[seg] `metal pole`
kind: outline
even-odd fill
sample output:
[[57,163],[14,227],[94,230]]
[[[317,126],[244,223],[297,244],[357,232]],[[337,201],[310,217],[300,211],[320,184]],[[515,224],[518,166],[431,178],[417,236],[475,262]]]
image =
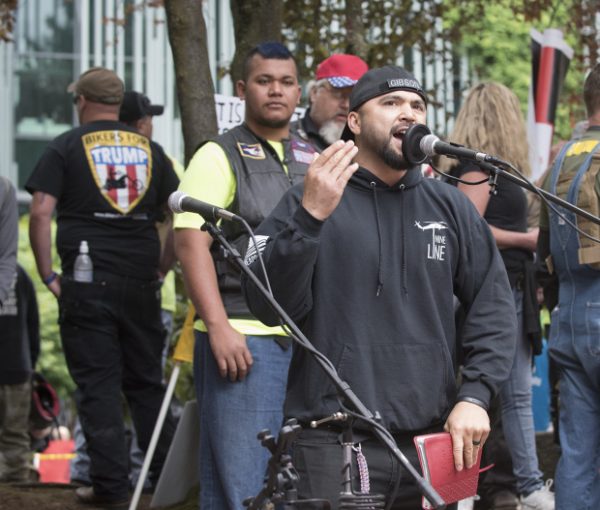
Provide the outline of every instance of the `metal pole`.
[[129,506],[129,510],[136,510],[138,504],[154,453],[172,397],[177,380],[179,375],[181,362],[177,361],[174,365],[157,420],[150,443],[149,444],[135,489],[132,499]]

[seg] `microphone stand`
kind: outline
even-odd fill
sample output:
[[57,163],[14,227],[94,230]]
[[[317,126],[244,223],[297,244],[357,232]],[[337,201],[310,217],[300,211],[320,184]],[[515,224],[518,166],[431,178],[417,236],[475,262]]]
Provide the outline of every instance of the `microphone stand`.
[[[476,158],[463,156],[455,156],[456,152],[446,153],[435,153],[434,147],[421,147],[424,138],[431,135],[431,131],[425,124],[414,124],[406,131],[402,146],[402,153],[407,162],[414,166],[419,165],[427,161],[431,164],[432,153],[441,155],[462,161],[473,163],[490,174],[489,182],[491,187],[491,192],[494,193],[496,188],[498,175],[515,183],[523,188],[541,195],[546,199],[600,226],[600,218],[536,186],[528,181],[510,173],[504,169],[497,166],[499,165],[510,168],[515,168],[511,164],[495,156],[488,155],[454,144],[456,149],[462,149],[477,154]],[[432,164],[435,172],[440,173]]]
[[[304,334],[267,290],[261,281],[245,264],[240,254],[225,238],[221,230],[212,221],[205,221],[201,229],[210,234],[213,239],[219,243],[233,264],[252,281],[269,304],[278,314],[283,322],[302,342],[298,342],[304,349],[306,344],[315,349]],[[386,447],[408,472],[414,480],[419,490],[433,506],[433,508],[442,510],[446,508],[446,504],[429,482],[424,479],[412,465],[398,447],[391,435],[386,434],[377,427],[372,427],[372,432]],[[332,366],[328,366],[325,362],[308,349],[315,362],[324,370],[324,371],[345,401],[354,410],[356,415],[366,423],[370,424],[375,420],[375,416],[362,402],[352,390],[347,382],[343,381]]]
[[[591,221],[596,224],[600,225],[600,218],[595,216],[587,211],[543,189],[536,186],[530,182],[519,177],[498,166],[488,162],[476,161],[475,164],[490,174],[489,181],[491,189],[490,193],[494,193],[497,185],[497,177],[499,176],[512,182],[532,192],[541,194],[548,200],[578,215]],[[512,166],[508,163],[501,160],[498,163],[509,168]]]

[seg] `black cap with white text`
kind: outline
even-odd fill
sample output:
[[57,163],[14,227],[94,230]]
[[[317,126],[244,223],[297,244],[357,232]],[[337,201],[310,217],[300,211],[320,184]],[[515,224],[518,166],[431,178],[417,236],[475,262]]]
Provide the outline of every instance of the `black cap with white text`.
[[[372,69],[365,73],[356,84],[351,93],[349,100],[349,111],[355,111],[364,103],[372,99],[396,90],[403,90],[413,92],[419,95],[427,105],[427,97],[419,81],[408,71],[401,67],[388,65],[380,68]],[[355,137],[346,124],[342,137],[343,140],[350,140]]]

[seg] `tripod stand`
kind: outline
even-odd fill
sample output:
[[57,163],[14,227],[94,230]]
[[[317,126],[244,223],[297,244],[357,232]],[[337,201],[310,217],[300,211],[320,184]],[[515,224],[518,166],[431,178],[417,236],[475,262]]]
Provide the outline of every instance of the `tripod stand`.
[[[267,508],[274,504],[283,503],[283,510],[290,510],[308,505],[314,509],[316,504],[324,510],[331,509],[330,501],[322,499],[315,499],[297,500],[298,493],[297,488],[299,477],[293,465],[288,451],[301,430],[295,419],[289,419],[279,433],[277,440],[271,435],[270,430],[263,430],[258,434],[258,438],[261,442],[272,454],[268,464],[268,471],[264,487],[257,496],[244,501],[244,505],[248,506],[249,510]],[[384,496],[380,494],[358,493],[352,490],[352,452],[354,447],[352,433],[352,423],[344,413],[335,413],[329,419],[345,421],[342,446],[342,468],[343,488],[339,496],[339,510],[375,510],[384,507],[385,503]]]
[[319,499],[297,500],[297,486],[299,478],[297,473],[292,464],[289,452],[293,441],[302,429],[295,419],[289,419],[281,429],[277,439],[266,429],[260,432],[257,437],[263,446],[269,450],[272,455],[268,463],[267,475],[263,488],[256,497],[245,500],[244,504],[250,510],[256,510],[269,507],[282,502],[284,510],[289,510],[311,504],[312,509],[316,503],[324,510],[330,510],[331,506],[328,501]]

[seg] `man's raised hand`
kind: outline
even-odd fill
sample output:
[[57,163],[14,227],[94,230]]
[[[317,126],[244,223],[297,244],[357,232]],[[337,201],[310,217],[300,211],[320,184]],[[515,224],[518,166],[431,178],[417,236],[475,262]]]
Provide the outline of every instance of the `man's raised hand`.
[[358,167],[358,163],[352,163],[352,159],[356,156],[358,150],[353,141],[346,141],[338,140],[317,156],[310,165],[305,178],[302,205],[312,216],[319,220],[323,221],[331,215],[339,203],[347,183]]

